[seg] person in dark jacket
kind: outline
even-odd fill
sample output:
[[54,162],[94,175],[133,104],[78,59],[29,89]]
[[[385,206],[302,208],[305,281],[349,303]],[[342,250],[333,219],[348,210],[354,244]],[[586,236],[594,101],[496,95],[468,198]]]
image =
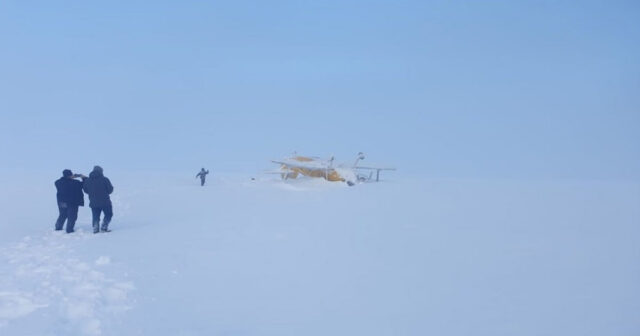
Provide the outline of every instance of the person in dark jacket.
[[201,182],[201,186],[205,185],[206,175],[209,174],[209,171],[204,168],[202,168],[200,172],[196,175],[196,178],[200,177]]
[[[84,195],[82,191],[84,181],[87,177],[80,174],[73,174],[71,170],[65,169],[61,178],[55,181],[55,186],[57,191],[56,195],[59,211],[59,215],[55,225],[55,230],[57,231],[62,230],[66,220],[67,223],[65,232],[70,233],[74,232],[74,228],[78,215],[78,210],[79,206],[84,206]],[[82,182],[74,179],[81,176]]]
[[[109,179],[103,175],[103,169],[99,166],[95,166],[88,179],[84,183],[83,188],[84,192],[88,194],[90,202],[90,207],[92,211],[92,215],[93,233],[99,233],[100,229],[104,232],[111,232],[108,227],[113,215],[112,204],[109,196],[113,191],[113,187]],[[104,216],[101,228],[100,226],[100,218],[102,212]]]

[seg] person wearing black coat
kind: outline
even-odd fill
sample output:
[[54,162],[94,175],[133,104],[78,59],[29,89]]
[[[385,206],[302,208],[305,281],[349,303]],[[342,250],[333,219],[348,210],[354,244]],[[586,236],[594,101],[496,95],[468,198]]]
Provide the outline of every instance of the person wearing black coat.
[[206,175],[209,174],[209,171],[204,168],[202,168],[200,172],[196,175],[196,178],[200,177],[201,182],[201,186],[204,186],[206,179]]
[[[99,166],[95,166],[88,179],[84,183],[83,188],[84,192],[88,194],[90,202],[90,207],[92,211],[92,217],[93,231],[94,233],[103,232],[110,232],[108,227],[113,215],[112,204],[109,196],[113,191],[113,187],[110,181],[103,173],[103,169]],[[103,212],[104,216],[101,228],[100,226],[100,217]]]
[[[59,210],[59,215],[55,225],[55,230],[62,230],[66,220],[67,223],[65,232],[70,233],[74,232],[74,228],[78,215],[78,210],[79,206],[84,206],[84,195],[82,191],[83,187],[83,183],[86,178],[86,176],[80,174],[74,175],[71,170],[65,169],[61,178],[55,181],[55,185],[57,192],[56,196]],[[82,177],[82,182],[75,179],[76,177]]]

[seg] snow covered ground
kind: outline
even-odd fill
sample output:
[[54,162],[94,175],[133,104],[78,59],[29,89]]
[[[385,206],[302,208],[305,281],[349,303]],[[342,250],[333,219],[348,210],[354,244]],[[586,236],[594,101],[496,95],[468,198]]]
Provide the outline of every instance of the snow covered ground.
[[115,186],[113,233],[91,235],[89,208],[81,208],[76,233],[69,235],[52,231],[57,213],[53,183],[56,174],[17,181],[6,175],[1,177],[0,214],[0,335],[492,335],[639,335],[640,327],[640,183],[592,181],[438,180],[389,174],[384,182],[353,187],[317,180],[280,182],[263,176],[252,182],[249,175],[214,173],[204,188],[189,174],[119,174],[105,169]]

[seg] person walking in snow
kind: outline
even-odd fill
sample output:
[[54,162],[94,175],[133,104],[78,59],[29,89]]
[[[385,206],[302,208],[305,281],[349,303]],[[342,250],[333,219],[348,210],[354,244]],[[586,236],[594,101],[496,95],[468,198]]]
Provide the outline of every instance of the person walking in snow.
[[[112,204],[109,196],[113,191],[113,187],[110,181],[103,173],[103,169],[99,166],[94,166],[93,170],[85,181],[83,187],[84,192],[89,195],[90,205],[92,212],[92,219],[93,231],[94,233],[111,231],[108,227],[113,215]],[[103,212],[104,216],[101,228],[100,226],[100,217]]]
[[[65,169],[62,173],[62,177],[54,182],[57,191],[56,195],[59,212],[58,218],[55,224],[55,230],[58,231],[62,230],[66,220],[67,223],[65,232],[70,233],[74,232],[74,228],[78,215],[78,210],[79,206],[84,206],[83,182],[88,178],[81,174],[73,174],[71,170]],[[82,181],[75,180],[78,177],[82,178]]]
[[209,171],[204,168],[202,168],[200,172],[196,175],[196,178],[200,177],[201,182],[201,186],[204,186],[206,178],[206,175],[209,174]]

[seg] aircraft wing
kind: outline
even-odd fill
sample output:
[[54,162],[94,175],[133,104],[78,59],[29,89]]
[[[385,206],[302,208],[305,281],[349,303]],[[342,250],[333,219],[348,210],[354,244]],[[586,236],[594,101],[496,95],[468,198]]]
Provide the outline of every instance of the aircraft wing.
[[297,168],[311,170],[324,170],[328,168],[319,164],[314,164],[310,162],[303,162],[293,161],[295,162],[287,161],[278,161],[272,160],[273,163],[279,164],[286,168]]
[[388,170],[393,171],[397,169],[395,168],[389,168],[371,167],[367,167],[357,166],[352,168],[356,169],[371,170]]
[[352,169],[359,170],[367,170],[371,171],[368,177],[363,177],[364,181],[371,181],[373,178],[373,171],[376,171],[375,181],[378,182],[380,179],[380,172],[383,171],[394,171],[397,169],[393,168],[373,167],[356,166]]
[[272,160],[272,162],[283,166],[285,167],[300,168],[304,166],[293,162],[289,162],[279,161]]

